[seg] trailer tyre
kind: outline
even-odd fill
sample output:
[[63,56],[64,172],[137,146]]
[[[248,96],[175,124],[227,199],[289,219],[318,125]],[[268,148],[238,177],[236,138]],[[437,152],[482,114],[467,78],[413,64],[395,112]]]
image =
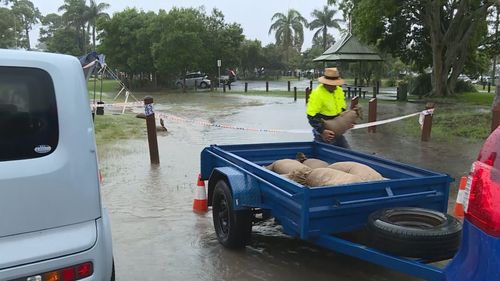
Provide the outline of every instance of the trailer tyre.
[[374,248],[391,254],[408,257],[419,258],[430,261],[435,261],[447,259],[453,257],[457,251],[461,240],[461,235],[462,225],[457,219],[447,214],[431,210],[418,208],[394,208],[379,210],[371,214],[368,219],[369,245]]
[[232,193],[227,183],[223,180],[219,180],[216,184],[214,188],[212,207],[213,217],[213,221],[218,241],[226,247],[235,249],[243,247],[249,243],[251,235],[252,221],[252,215],[251,210],[247,210],[235,211],[233,205],[233,200]]

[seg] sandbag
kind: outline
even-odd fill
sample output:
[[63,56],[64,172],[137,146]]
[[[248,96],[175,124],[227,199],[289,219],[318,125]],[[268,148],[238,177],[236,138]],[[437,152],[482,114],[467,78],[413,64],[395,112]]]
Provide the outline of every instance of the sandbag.
[[327,186],[331,186],[347,184],[361,182],[363,181],[360,177],[347,173],[338,170],[327,168],[318,168],[311,171],[307,176],[306,181],[306,185],[312,187]]
[[329,165],[327,162],[317,159],[311,158],[307,158],[307,157],[304,153],[300,152],[299,151],[296,155],[296,160],[313,169],[318,168],[324,168],[328,166]]
[[329,168],[344,172],[355,175],[359,177],[364,181],[372,181],[383,180],[385,179],[382,175],[372,168],[366,165],[360,163],[349,161],[343,162],[337,162],[327,167]]
[[308,167],[296,160],[288,159],[282,159],[274,162],[270,165],[265,167],[268,169],[279,174],[288,174],[295,170],[306,167],[307,169]]
[[321,168],[325,168],[329,166],[329,163],[326,162],[318,159],[310,158],[301,163],[311,168],[312,169]]
[[361,118],[361,108],[356,108],[358,109],[344,111],[338,116],[330,120],[326,120],[322,119],[325,128],[334,132],[338,136],[343,135],[346,131],[350,129],[352,124],[355,124],[357,117]]
[[281,175],[302,185],[306,185],[306,181],[307,177],[312,170],[308,167],[301,167],[287,174],[285,174]]

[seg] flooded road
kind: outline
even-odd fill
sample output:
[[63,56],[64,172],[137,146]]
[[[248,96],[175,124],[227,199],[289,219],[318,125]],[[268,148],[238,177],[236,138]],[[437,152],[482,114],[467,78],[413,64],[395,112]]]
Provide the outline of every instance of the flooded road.
[[[105,177],[102,192],[104,203],[109,210],[111,219],[117,280],[288,280],[419,280],[351,257],[324,250],[304,242],[284,236],[279,227],[270,222],[254,227],[251,245],[240,251],[231,251],[222,247],[215,238],[211,214],[199,215],[192,212],[192,205],[200,163],[200,151],[209,144],[230,144],[295,141],[312,141],[312,134],[271,133],[217,128],[198,125],[201,121],[244,127],[267,129],[310,130],[306,120],[304,100],[294,103],[292,98],[245,97],[236,95],[222,96],[218,94],[198,93],[155,96],[155,110],[193,120],[189,122],[166,120],[167,134],[159,134],[158,139],[161,165],[150,166],[147,139],[119,141],[114,144],[99,148],[101,169]],[[467,172],[479,148],[479,144],[466,144],[422,143],[418,140],[392,134],[391,124],[377,127],[377,134],[369,134],[363,129],[347,133],[347,137],[353,149],[449,174],[457,178]],[[391,104],[379,104],[379,120],[421,110],[421,105],[407,103],[399,105]],[[456,195],[456,182],[451,188]]]

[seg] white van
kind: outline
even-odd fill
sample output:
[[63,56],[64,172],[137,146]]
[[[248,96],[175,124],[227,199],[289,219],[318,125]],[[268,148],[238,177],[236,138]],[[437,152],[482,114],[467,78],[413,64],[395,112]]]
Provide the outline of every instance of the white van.
[[0,50],[0,280],[17,281],[33,281],[114,280],[111,233],[108,215],[101,202],[95,139],[86,83],[80,63],[76,58],[70,56],[11,50]]

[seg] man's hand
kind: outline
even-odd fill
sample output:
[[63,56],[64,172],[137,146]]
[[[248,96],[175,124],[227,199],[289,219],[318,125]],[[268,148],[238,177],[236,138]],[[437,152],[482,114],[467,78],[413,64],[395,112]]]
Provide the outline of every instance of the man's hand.
[[322,139],[326,142],[329,143],[331,143],[335,137],[335,133],[333,131],[325,129],[321,134]]

